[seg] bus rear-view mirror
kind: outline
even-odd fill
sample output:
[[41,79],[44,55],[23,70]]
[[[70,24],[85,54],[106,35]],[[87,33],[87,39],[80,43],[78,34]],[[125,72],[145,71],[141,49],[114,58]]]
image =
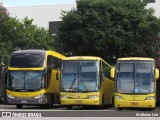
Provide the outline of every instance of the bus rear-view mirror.
[[110,77],[113,78],[115,77],[115,68],[112,68],[110,73]]
[[156,67],[155,69],[155,78],[158,79],[159,77],[159,71]]

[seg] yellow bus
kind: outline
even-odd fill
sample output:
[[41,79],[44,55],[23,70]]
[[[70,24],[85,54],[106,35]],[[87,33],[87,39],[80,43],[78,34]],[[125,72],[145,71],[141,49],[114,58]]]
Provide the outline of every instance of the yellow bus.
[[126,58],[120,58],[118,59],[116,64],[116,68],[111,70],[111,77],[114,77],[115,79],[115,84],[114,105],[119,109],[121,109],[125,107],[130,107],[151,108],[155,108],[156,104],[156,79],[159,78],[159,70],[155,68],[155,63],[154,59],[150,58],[133,57],[130,57]]
[[59,85],[61,61],[66,57],[56,52],[50,50],[44,51],[46,50],[20,50],[22,51],[17,51],[12,54],[11,57],[8,68],[6,82],[6,104],[9,104],[16,105],[17,108],[22,108],[24,104],[25,105],[44,105],[50,107],[55,103],[60,103],[60,96]]
[[60,95],[61,105],[67,106],[68,109],[72,109],[72,106],[77,105],[83,106],[84,105],[92,105],[99,106],[107,104],[112,104],[113,97],[114,91],[114,83],[113,79],[110,79],[110,75],[111,67],[109,64],[99,57],[87,56],[76,56],[74,57],[67,57],[63,60],[62,64],[61,73],[60,92]]

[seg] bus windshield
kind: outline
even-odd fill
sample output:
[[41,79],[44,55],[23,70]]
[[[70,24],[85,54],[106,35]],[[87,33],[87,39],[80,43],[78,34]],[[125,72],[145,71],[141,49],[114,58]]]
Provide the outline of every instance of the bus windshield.
[[44,83],[42,82],[44,82],[42,76],[42,71],[10,71],[9,74],[7,81],[7,86],[9,89],[13,89],[18,90],[18,89],[23,90],[29,90],[29,89],[33,90],[42,88]]
[[97,61],[64,61],[62,65],[61,89],[63,91],[97,91],[98,89],[98,71],[99,62]]
[[117,65],[117,74],[116,78],[117,82],[116,89],[117,87],[117,92],[124,93],[153,93],[154,91],[154,75],[153,77],[154,70],[154,66],[153,61],[119,61]]
[[10,65],[8,66],[12,67],[25,68],[39,67],[42,67],[44,63],[45,55],[43,54],[30,54],[26,53],[28,54],[14,54],[11,56]]

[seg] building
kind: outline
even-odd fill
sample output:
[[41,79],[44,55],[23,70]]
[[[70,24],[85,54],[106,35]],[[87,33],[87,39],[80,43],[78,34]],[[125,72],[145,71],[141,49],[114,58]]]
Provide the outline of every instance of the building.
[[154,13],[156,17],[160,18],[160,0],[148,0],[148,3],[146,8],[151,8],[155,10],[155,13]]
[[[11,17],[16,17],[21,20],[25,18],[26,16],[30,19],[34,19],[33,24],[36,24],[38,26],[45,27],[43,28],[50,29],[54,35],[55,33],[56,35],[58,28],[58,26],[61,20],[61,12],[64,11],[69,11],[74,8],[75,10],[76,8],[76,4],[59,4],[57,5],[50,5],[32,6],[14,7],[7,7],[7,9],[9,12]],[[159,17],[160,19],[160,0],[148,0],[148,3],[146,8],[153,8],[155,11],[155,16]]]
[[17,17],[17,19],[21,20],[25,18],[26,17],[28,17],[30,19],[35,19],[33,20],[33,24],[34,24],[38,26],[43,27],[47,29],[49,28],[52,32],[54,35],[57,31],[57,27],[58,28],[59,21],[62,21],[61,18],[62,17],[61,14],[62,11],[70,11],[72,9],[76,8],[76,4],[62,4],[60,5],[49,5],[35,6],[31,6],[15,7],[7,7],[7,9],[9,12],[11,17]]

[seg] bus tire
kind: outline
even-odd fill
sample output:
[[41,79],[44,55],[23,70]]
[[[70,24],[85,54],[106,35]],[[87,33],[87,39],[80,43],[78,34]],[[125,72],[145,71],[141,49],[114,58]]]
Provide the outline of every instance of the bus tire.
[[123,111],[123,107],[117,107],[117,109],[121,111],[122,109]]
[[50,101],[48,105],[47,103],[47,108],[49,108],[49,109],[53,108],[53,102],[54,104],[53,100],[54,102],[53,96],[53,94],[50,99]]
[[97,106],[97,109],[102,109],[103,108],[105,104],[104,103],[104,94],[102,97],[101,104]]
[[112,101],[111,106],[114,107],[114,97],[112,97]]
[[72,110],[72,106],[67,106],[67,110]]
[[22,109],[23,105],[19,104],[17,104],[16,107],[18,109]]

